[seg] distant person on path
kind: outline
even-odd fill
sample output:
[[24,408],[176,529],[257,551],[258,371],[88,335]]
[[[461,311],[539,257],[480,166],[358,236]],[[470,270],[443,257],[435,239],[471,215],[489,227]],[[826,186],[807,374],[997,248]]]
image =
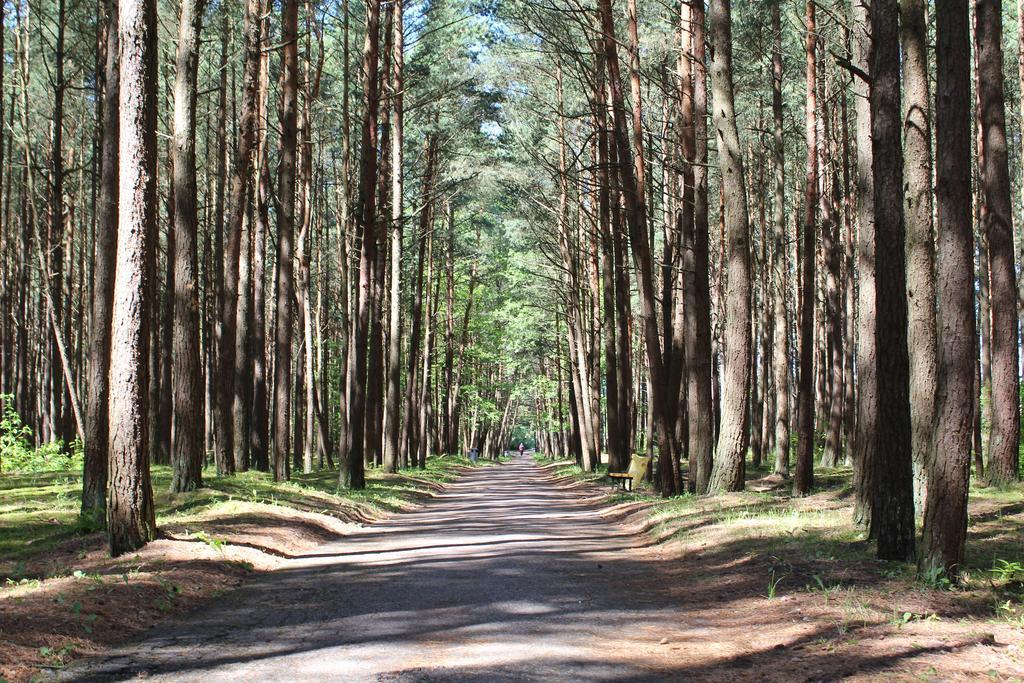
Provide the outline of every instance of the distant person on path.
[[476,447],[472,447],[469,451],[469,458],[471,462],[476,463],[478,459],[478,450]]
[[522,457],[525,451],[525,447],[524,443],[520,442],[518,448],[519,453]]

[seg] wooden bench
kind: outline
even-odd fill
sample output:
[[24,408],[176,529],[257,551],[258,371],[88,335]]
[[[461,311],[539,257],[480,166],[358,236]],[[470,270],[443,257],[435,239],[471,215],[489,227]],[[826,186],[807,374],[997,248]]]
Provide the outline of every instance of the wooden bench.
[[651,460],[650,456],[643,456],[634,454],[631,458],[629,467],[627,472],[622,473],[614,472],[608,474],[615,484],[620,485],[623,491],[631,491],[638,487],[646,474]]

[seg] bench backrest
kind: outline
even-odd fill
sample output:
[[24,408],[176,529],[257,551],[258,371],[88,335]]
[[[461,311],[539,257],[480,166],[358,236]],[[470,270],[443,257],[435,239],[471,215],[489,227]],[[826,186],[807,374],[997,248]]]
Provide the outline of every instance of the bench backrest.
[[632,486],[634,489],[638,487],[646,474],[652,457],[634,454],[631,458],[628,473],[632,479]]

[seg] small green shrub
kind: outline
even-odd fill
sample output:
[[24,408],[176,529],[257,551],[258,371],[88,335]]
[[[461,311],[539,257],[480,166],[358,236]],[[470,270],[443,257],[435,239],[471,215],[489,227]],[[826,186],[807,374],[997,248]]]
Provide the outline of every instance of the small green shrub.
[[1014,561],[1009,561],[1001,559],[995,559],[993,568],[990,571],[996,580],[1009,583],[1015,582],[1024,583],[1024,562]]
[[62,441],[55,441],[33,448],[31,440],[32,436],[32,429],[25,425],[13,406],[13,396],[6,394],[0,396],[0,472],[27,473],[76,469],[80,468],[83,461],[82,443],[76,439],[70,447]]
[[918,577],[919,582],[925,587],[933,590],[948,591],[953,590],[956,586],[955,581],[956,577],[951,577],[943,567],[931,567],[919,572]]

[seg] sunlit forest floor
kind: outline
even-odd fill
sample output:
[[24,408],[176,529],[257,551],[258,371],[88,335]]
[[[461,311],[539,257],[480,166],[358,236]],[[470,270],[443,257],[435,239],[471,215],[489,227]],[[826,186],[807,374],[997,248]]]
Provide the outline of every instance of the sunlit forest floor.
[[[1024,680],[1024,489],[972,488],[967,564],[963,584],[954,588],[942,577],[918,576],[913,566],[874,561],[872,546],[852,524],[851,472],[846,468],[818,471],[815,494],[796,500],[789,495],[789,483],[762,471],[750,471],[746,492],[714,497],[659,498],[646,486],[636,493],[618,493],[600,473],[586,474],[571,463],[537,458],[559,485],[578,488],[583,500],[595,502],[610,525],[620,523],[643,537],[635,551],[656,568],[649,580],[667,584],[688,640],[665,639],[654,655],[669,669],[685,658],[693,678],[809,680],[857,679]],[[231,478],[207,477],[207,489],[173,496],[167,493],[169,469],[153,469],[160,539],[138,552],[111,561],[106,555],[102,534],[78,527],[79,474],[68,472],[0,476],[0,680],[27,680],[42,671],[59,670],[75,658],[102,652],[174,614],[185,613],[260,571],[270,571],[361,524],[419,505],[471,464],[463,458],[430,458],[428,469],[389,475],[371,469],[365,492],[338,494],[334,471],[295,476],[291,482],[275,484],[264,474],[251,472]]]
[[153,467],[153,481],[160,538],[139,552],[112,559],[107,556],[103,533],[81,528],[78,518],[82,474],[69,471],[0,476],[0,680],[27,680],[42,670],[59,670],[72,659],[102,651],[172,615],[190,610],[201,602],[240,584],[253,571],[268,571],[359,525],[417,506],[471,463],[462,457],[429,458],[427,470],[411,469],[392,475],[369,469],[366,490],[337,492],[337,470],[294,475],[290,482],[274,483],[266,473],[248,472],[229,478],[217,478],[212,471],[204,473],[205,488],[186,494],[169,495],[170,468]]
[[[765,470],[748,472],[748,490],[716,497],[683,496],[664,501],[646,486],[636,493],[622,493],[608,487],[606,514],[649,534],[649,549],[665,561],[682,601],[718,636],[707,644],[709,661],[728,662],[742,678],[745,666],[770,667],[792,674],[794,680],[843,677],[943,680],[959,679],[1024,680],[1024,488],[972,487],[966,561],[962,584],[956,588],[942,576],[919,576],[914,566],[874,560],[874,547],[852,523],[853,492],[849,467],[817,471],[814,495],[796,499],[789,495],[791,484]],[[537,458],[554,473],[585,486],[608,485],[601,472],[586,474],[570,462]]]

